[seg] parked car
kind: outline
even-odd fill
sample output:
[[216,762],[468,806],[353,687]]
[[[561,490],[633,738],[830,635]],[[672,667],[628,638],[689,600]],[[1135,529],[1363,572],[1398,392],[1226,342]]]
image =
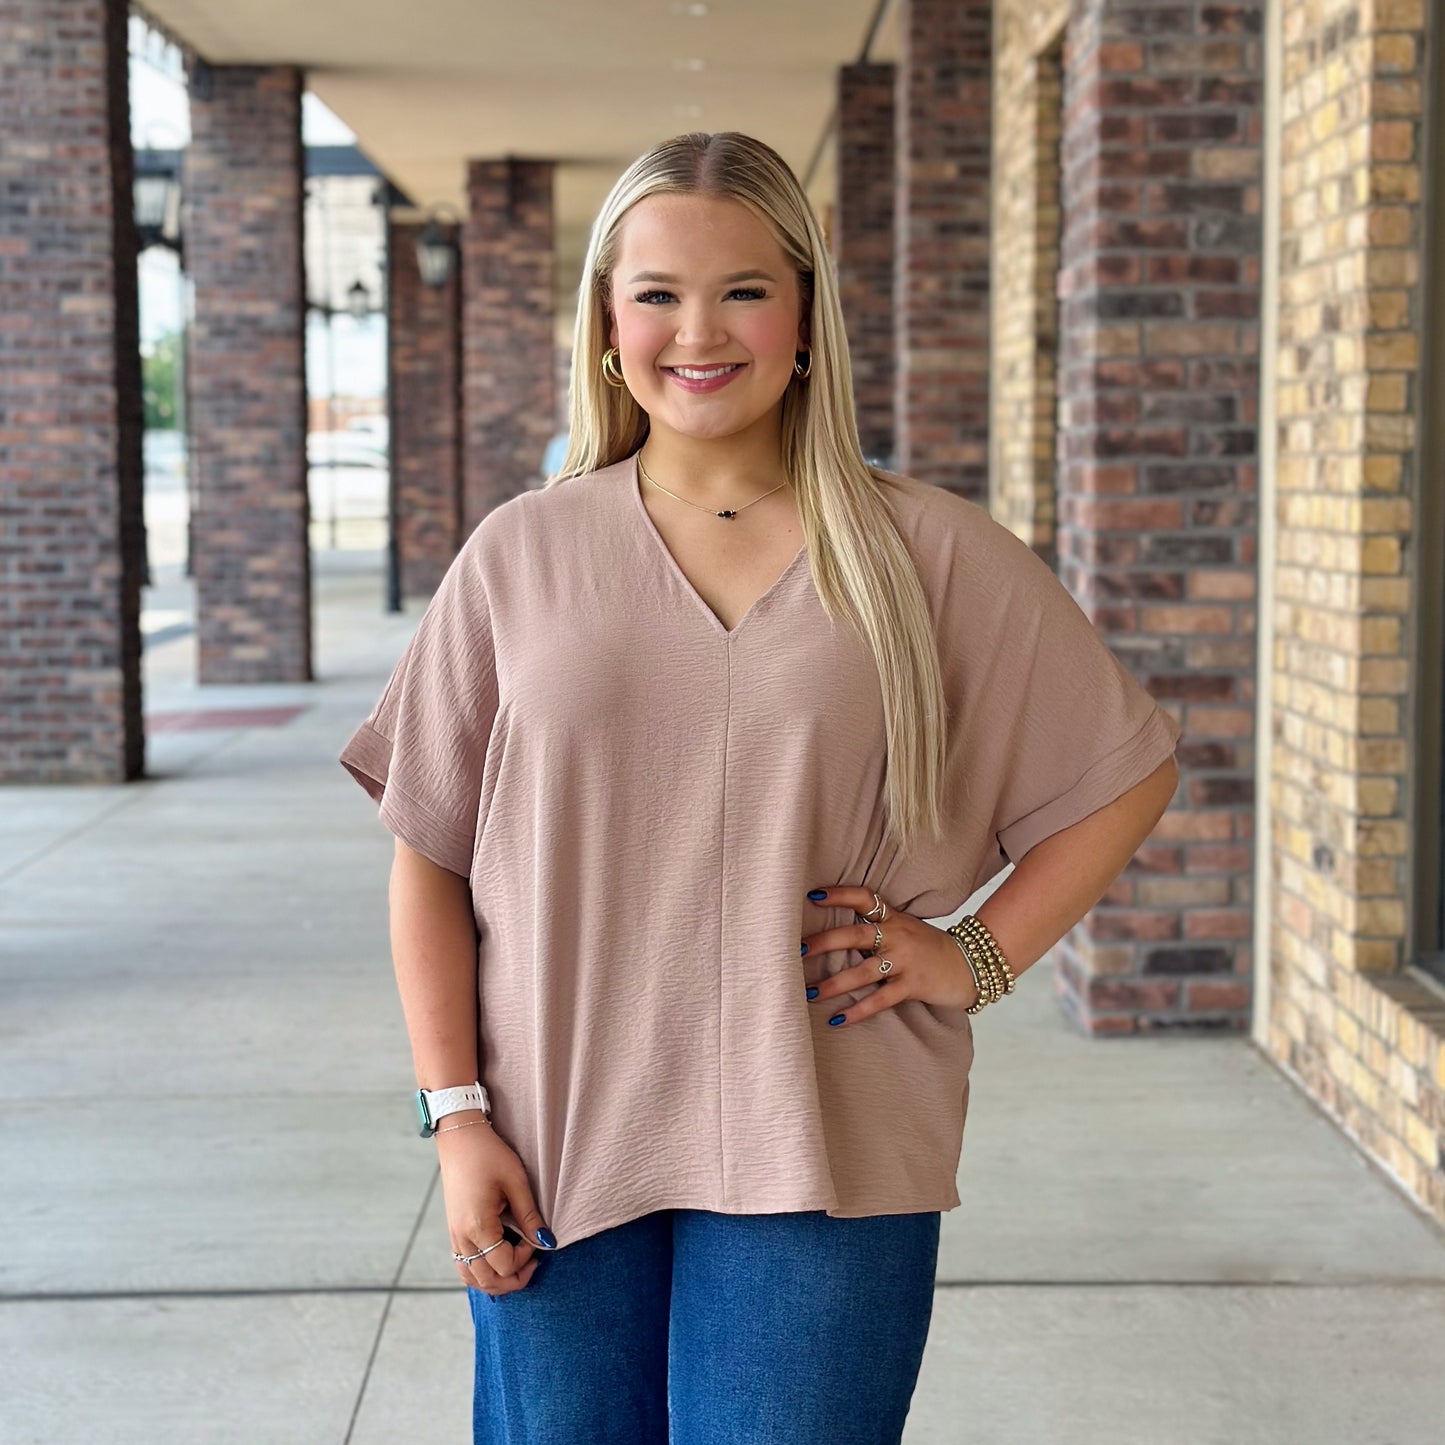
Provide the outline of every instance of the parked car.
[[364,431],[347,429],[331,432],[312,432],[307,436],[307,459],[311,467],[371,467],[385,469],[389,463],[384,439],[378,441],[375,435]]

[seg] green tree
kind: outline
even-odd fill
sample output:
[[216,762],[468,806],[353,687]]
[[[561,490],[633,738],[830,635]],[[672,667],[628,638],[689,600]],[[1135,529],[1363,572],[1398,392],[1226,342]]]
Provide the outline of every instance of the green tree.
[[142,355],[144,415],[144,424],[147,429],[170,430],[177,428],[180,413],[177,386],[179,374],[178,363],[182,337],[180,332],[168,332],[157,338],[150,352]]

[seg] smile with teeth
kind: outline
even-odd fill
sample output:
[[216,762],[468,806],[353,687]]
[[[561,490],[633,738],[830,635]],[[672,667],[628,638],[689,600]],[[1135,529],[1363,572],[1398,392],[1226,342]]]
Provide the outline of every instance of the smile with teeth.
[[677,366],[663,368],[685,378],[698,380],[710,379],[727,373],[740,368],[743,363],[735,363],[706,368],[698,368]]

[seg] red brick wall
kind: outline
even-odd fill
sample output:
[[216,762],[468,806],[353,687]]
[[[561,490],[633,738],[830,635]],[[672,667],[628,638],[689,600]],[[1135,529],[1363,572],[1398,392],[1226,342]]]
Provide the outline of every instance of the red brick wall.
[[1060,948],[1066,1003],[1093,1032],[1247,1028],[1251,990],[1257,374],[1263,0],[1195,7],[1142,7],[1105,0],[1072,12],[1065,51],[1057,572],[1117,654],[1183,721],[1180,792],[1131,867]]
[[864,454],[891,468],[895,444],[894,212],[897,178],[895,155],[895,68],[892,64],[864,63],[839,68],[837,126],[837,199],[832,231],[840,293],[850,350],[860,439]]
[[391,221],[389,321],[393,427],[391,462],[396,475],[398,537],[402,593],[406,595],[432,593],[461,545],[459,279],[455,268],[445,286],[435,290],[422,283],[415,250],[423,225]]
[[190,419],[198,503],[192,522],[193,569],[196,587],[199,682],[210,683],[311,680],[311,644],[304,351],[305,298],[302,241],[301,72],[293,66],[210,68],[209,99],[191,90],[192,141],[185,151],[183,212],[187,267],[195,286],[195,316],[188,354]]
[[15,158],[4,165],[4,219],[0,234],[0,574],[0,782],[124,781],[143,772],[139,612],[143,560],[140,361],[128,106],[126,5],[118,0],[0,0],[0,154],[13,145]]
[[473,160],[468,167],[469,212],[463,227],[463,525],[467,535],[493,507],[540,482],[543,453],[556,422],[554,311],[553,165],[552,161]]
[[898,351],[896,461],[899,470],[981,501],[987,496],[989,259],[991,108],[991,0],[899,0],[899,28],[902,39],[896,127],[899,178],[895,294]]

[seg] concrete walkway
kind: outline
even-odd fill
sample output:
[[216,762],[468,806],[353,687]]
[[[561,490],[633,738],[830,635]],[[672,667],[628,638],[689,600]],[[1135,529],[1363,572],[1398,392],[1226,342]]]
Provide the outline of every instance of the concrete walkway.
[[[0,788],[0,1442],[460,1445],[469,1438],[470,1314],[452,1269],[432,1150],[412,1130],[410,1056],[389,962],[385,898],[391,839],[334,754],[374,701],[422,606],[386,615],[377,554],[317,553],[317,683],[304,686],[195,689],[193,638],[163,613],[185,616],[188,586],[161,572],[147,604],[169,627],[145,653],[146,711],[162,715],[149,744],[150,779],[129,786]],[[1245,1040],[1086,1041],[1060,1020],[1047,960],[1028,973],[1015,997],[980,1016],[959,1209],[946,1214],[935,1316],[906,1439],[909,1445],[1281,1445],[1424,1445],[1445,1418],[1445,1238]],[[300,706],[292,720],[233,718],[220,729],[179,725],[188,710]],[[847,1389],[867,1389],[867,1360],[819,1361]]]

